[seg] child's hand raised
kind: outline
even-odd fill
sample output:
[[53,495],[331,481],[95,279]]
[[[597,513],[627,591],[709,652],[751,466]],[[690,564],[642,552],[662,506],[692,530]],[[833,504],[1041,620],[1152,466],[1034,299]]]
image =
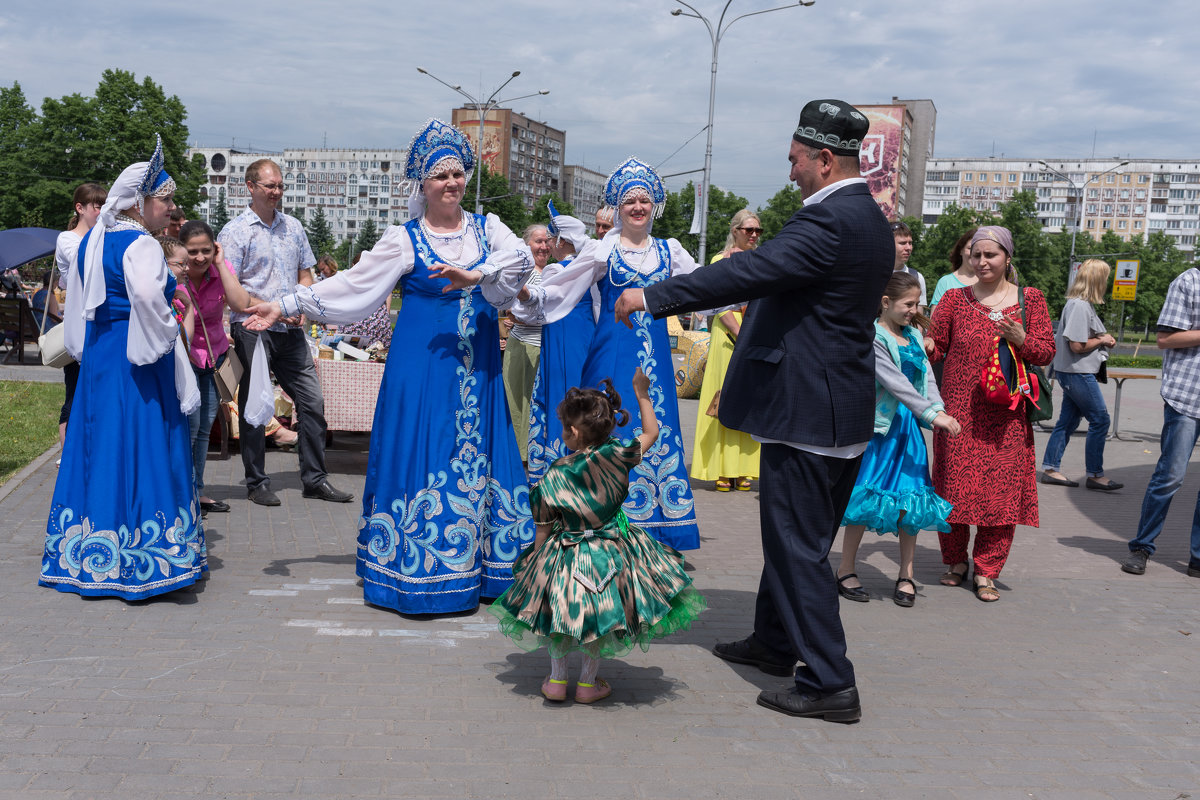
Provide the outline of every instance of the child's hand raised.
[[932,423],[933,427],[938,428],[946,432],[951,438],[955,437],[961,433],[961,425],[956,419],[948,415],[943,412],[939,412]]
[[639,367],[636,371],[633,377],[632,383],[636,396],[640,398],[644,397],[648,397],[648,390],[651,384],[649,377]]

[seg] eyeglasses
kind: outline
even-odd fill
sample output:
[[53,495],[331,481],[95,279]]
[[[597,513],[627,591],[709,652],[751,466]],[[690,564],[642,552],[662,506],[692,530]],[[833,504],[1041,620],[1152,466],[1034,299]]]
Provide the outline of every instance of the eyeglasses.
[[256,181],[249,181],[252,183],[267,191],[274,191],[285,192],[288,188],[288,184],[284,183],[272,184],[267,184]]
[[892,231],[906,229],[907,227],[906,222],[899,221],[891,223],[890,227]]
[[739,229],[743,231],[749,235],[760,235],[764,230],[760,227],[742,227]]
[[168,266],[172,268],[177,270],[182,269],[186,266],[186,261],[180,260],[169,260],[166,262]]

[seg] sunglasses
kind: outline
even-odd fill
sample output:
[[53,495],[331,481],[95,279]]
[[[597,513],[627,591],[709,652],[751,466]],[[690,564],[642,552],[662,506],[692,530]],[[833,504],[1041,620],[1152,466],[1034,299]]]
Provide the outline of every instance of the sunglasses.
[[760,227],[743,227],[739,229],[750,235],[760,235],[764,230]]

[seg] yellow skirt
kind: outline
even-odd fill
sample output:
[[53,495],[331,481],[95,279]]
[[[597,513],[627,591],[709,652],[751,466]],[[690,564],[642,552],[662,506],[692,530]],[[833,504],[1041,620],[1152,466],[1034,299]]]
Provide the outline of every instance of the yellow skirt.
[[[714,396],[721,388],[734,346],[727,328],[717,316],[711,325],[709,353],[699,400],[699,409],[690,472],[692,479],[714,481],[723,477],[733,478],[742,477],[757,478],[759,474],[759,444],[749,434],[727,428],[714,417],[706,413]],[[739,324],[743,315],[739,312],[733,312]]]

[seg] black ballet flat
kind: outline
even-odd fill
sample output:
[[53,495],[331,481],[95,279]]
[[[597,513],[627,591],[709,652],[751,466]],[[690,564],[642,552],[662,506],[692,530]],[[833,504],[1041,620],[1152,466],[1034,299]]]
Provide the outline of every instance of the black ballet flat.
[[[914,607],[916,596],[916,586],[912,579],[902,577],[897,579],[893,597],[895,604],[902,607]],[[913,593],[911,594],[900,591],[900,587],[902,583],[907,583],[912,587]]]
[[837,588],[839,595],[849,600],[857,602],[869,602],[870,596],[868,592],[862,587],[846,587],[843,582],[849,579],[859,577],[854,573],[850,573],[837,579]]

